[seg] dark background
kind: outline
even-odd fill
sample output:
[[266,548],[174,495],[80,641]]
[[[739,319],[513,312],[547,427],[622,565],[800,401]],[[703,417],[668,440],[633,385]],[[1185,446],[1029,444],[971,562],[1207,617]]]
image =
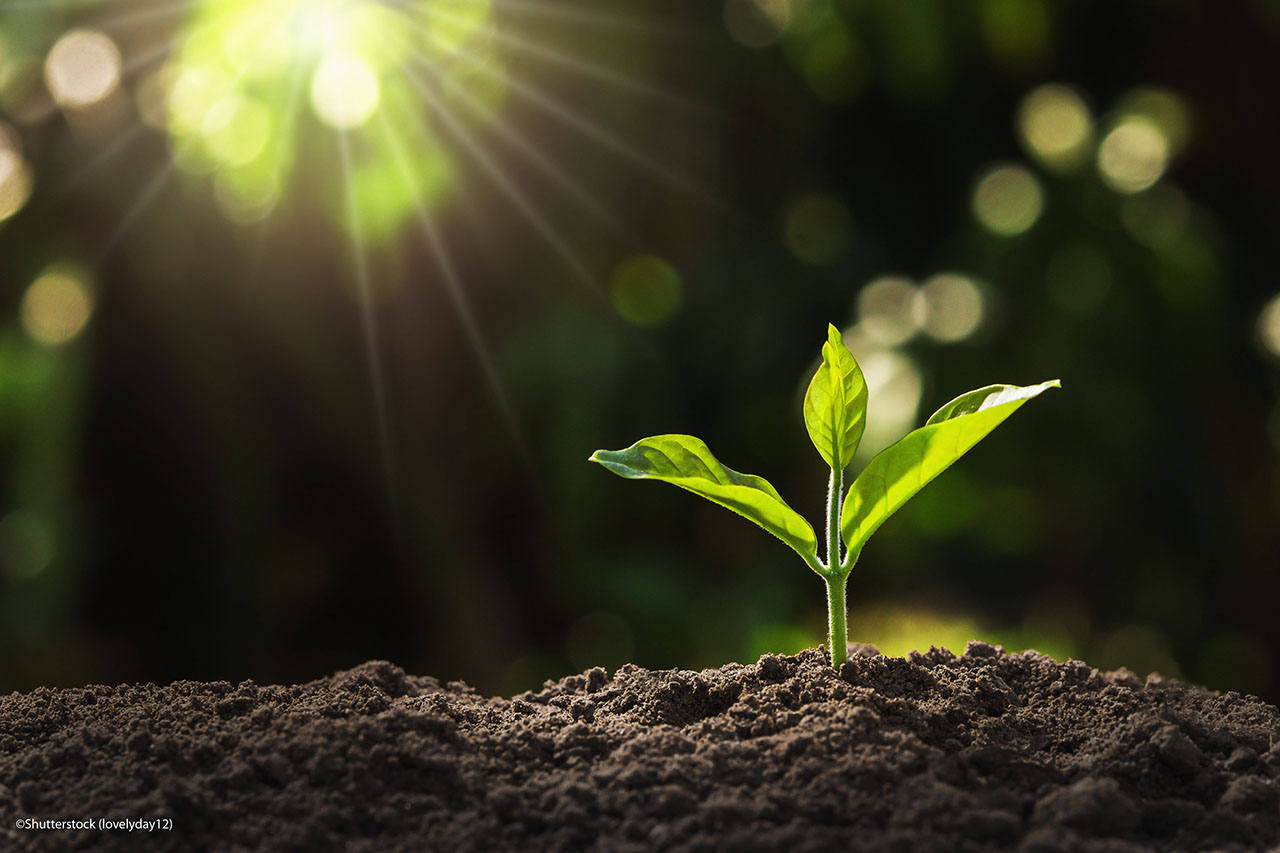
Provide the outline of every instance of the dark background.
[[[876,533],[850,582],[851,635],[895,653],[982,638],[1145,674],[1153,669],[1220,689],[1280,696],[1280,423],[1278,358],[1264,346],[1259,315],[1280,290],[1274,241],[1280,218],[1280,7],[1273,3],[792,0],[788,31],[756,48],[731,38],[721,2],[495,0],[495,25],[513,39],[503,57],[514,88],[498,121],[586,189],[593,207],[537,167],[492,125],[475,129],[487,161],[442,132],[455,157],[455,187],[432,212],[477,332],[470,335],[426,235],[412,218],[364,257],[372,286],[376,380],[359,297],[358,253],[309,189],[343,180],[337,168],[300,177],[268,220],[247,226],[226,221],[200,182],[170,171],[167,136],[130,118],[90,133],[57,108],[31,114],[9,90],[5,109],[35,178],[32,198],[0,227],[0,483],[0,690],[139,680],[305,681],[372,658],[508,695],[593,664],[696,668],[819,644],[825,632],[824,587],[787,548],[740,519],[665,485],[624,483],[585,459],[663,431],[700,435],[730,467],[768,477],[800,513],[819,521],[827,476],[805,433],[798,404],[830,321],[858,336],[858,296],[870,281],[890,273],[920,282],[947,270],[978,281],[986,309],[978,332],[954,344],[922,336],[874,351],[897,359],[912,426],[955,395],[979,385],[1061,378],[1064,386],[1027,406]],[[1156,185],[1133,195],[1102,180],[1092,153],[1143,88],[1183,107],[1191,130]],[[1018,136],[1018,105],[1047,82],[1074,87],[1093,114],[1094,140],[1075,169],[1049,169]],[[87,271],[95,307],[84,333],[60,347],[37,343],[19,322],[23,294],[48,264],[69,261]],[[1043,212],[1023,234],[992,234],[973,215],[975,182],[1001,162],[1026,167],[1043,190]],[[680,275],[680,306],[655,326],[638,327],[616,311],[615,269],[635,254],[660,256]],[[112,32],[112,2],[60,13],[0,0],[0,33],[37,55],[72,25]],[[811,192],[832,212],[787,244],[788,211]],[[306,143],[332,154],[334,132],[312,123]],[[143,75],[125,42],[125,94]],[[517,203],[484,163],[497,163],[527,204]],[[546,93],[579,121],[569,120],[526,92]]]

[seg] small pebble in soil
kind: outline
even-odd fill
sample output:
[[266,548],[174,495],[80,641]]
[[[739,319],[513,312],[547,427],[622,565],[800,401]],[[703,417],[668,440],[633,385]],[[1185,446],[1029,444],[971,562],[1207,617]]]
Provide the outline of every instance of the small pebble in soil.
[[1192,741],[1175,726],[1168,724],[1156,732],[1151,740],[1161,760],[1174,771],[1183,775],[1194,775],[1201,766],[1201,753]]

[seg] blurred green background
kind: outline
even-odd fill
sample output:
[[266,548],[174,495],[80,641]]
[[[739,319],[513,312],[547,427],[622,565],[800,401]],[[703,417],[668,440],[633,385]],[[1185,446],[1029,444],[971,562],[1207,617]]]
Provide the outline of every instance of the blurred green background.
[[623,483],[585,459],[661,431],[699,434],[728,466],[767,477],[803,515],[821,518],[827,475],[803,428],[799,403],[830,321],[842,327],[870,382],[870,423],[859,464],[955,395],[982,384],[1062,378],[1063,389],[1026,408],[909,504],[872,539],[850,581],[851,635],[892,653],[981,639],[1270,697],[1280,697],[1280,287],[1274,245],[1280,220],[1280,3],[896,0],[300,0],[269,5],[232,0],[0,0],[0,666],[0,690],[139,680],[305,681],[372,658],[508,695],[591,664],[697,668],[820,644],[825,631],[824,586],[788,549],[741,519],[667,486]]

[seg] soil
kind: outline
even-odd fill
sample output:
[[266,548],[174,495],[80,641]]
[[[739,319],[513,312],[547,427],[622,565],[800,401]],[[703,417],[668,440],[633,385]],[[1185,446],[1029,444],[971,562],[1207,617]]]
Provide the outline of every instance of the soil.
[[[217,683],[45,689],[0,698],[0,848],[8,850],[125,849],[198,850],[397,850],[982,851],[1266,850],[1280,843],[1280,711],[1256,698],[1214,693],[1151,676],[1144,681],[1124,670],[1112,673],[974,642],[960,658],[943,650],[892,659],[864,646],[836,673],[819,650],[700,672],[593,669],[510,699],[482,697],[465,684],[411,676],[387,662],[372,662],[299,687]],[[96,820],[93,829],[18,828],[24,820]],[[152,830],[103,827],[102,820],[170,820]]]

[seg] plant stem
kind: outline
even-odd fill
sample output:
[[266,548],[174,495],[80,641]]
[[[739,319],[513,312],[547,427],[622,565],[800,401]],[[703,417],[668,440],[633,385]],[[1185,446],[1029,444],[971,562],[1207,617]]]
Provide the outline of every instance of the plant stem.
[[848,573],[842,570],[840,531],[840,519],[843,495],[843,470],[833,467],[829,484],[827,541],[828,547],[828,564],[829,573],[826,577],[828,592],[829,626],[829,642],[832,665],[837,671],[846,658],[847,650],[847,621],[845,597],[845,585]]
[[847,623],[845,595],[846,582],[848,575],[838,572],[826,577],[828,593],[829,625],[829,642],[832,667],[838,671],[847,658]]

